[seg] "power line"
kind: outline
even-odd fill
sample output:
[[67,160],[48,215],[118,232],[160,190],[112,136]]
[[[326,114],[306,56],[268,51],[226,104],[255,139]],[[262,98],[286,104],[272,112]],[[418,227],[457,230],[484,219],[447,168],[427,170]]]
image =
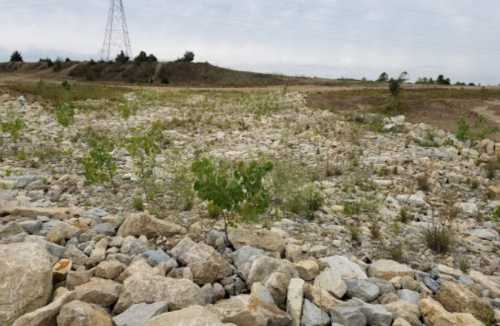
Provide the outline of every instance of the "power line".
[[107,22],[105,32],[104,40],[101,52],[101,59],[110,61],[115,50],[117,52],[122,51],[126,56],[131,57],[132,53],[125,12],[122,0],[110,0],[110,7],[108,13]]

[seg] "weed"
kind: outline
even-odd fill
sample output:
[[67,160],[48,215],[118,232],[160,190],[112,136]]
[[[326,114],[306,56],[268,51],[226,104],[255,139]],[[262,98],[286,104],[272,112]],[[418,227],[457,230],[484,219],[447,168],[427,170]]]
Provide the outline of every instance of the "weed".
[[208,214],[210,218],[215,219],[219,218],[221,216],[222,212],[222,211],[218,206],[211,202],[209,202],[207,208]]
[[59,105],[55,108],[56,119],[60,125],[64,127],[68,127],[74,123],[74,118],[75,112],[74,108],[71,104],[67,103],[63,103]]
[[355,243],[359,244],[361,239],[361,232],[360,228],[356,225],[348,225],[348,227],[347,227],[351,237],[351,241]]
[[411,218],[410,213],[409,213],[407,208],[406,207],[402,207],[400,210],[399,217],[399,221],[404,224],[408,223],[409,222]]
[[403,246],[400,244],[396,244],[392,245],[388,248],[387,249],[390,260],[391,259],[401,263],[405,262]]
[[345,201],[343,207],[344,214],[345,214],[349,216],[358,215],[361,213],[361,207],[358,201]]
[[470,134],[470,127],[466,119],[462,117],[463,118],[460,118],[457,124],[457,128],[455,134],[456,138],[461,141],[465,141],[469,139],[470,139],[471,135]]
[[171,179],[168,184],[168,187],[172,194],[174,201],[175,208],[186,211],[191,209],[193,205],[195,194],[193,187],[194,180],[194,176],[189,167],[189,165],[178,165],[180,164],[174,166],[172,173],[173,175]]
[[422,191],[426,192],[430,191],[431,187],[429,182],[429,178],[427,174],[421,174],[416,177],[417,185],[417,189]]
[[464,274],[467,274],[470,270],[471,266],[469,260],[465,257],[461,256],[458,258],[458,262],[459,268]]
[[497,206],[494,210],[492,214],[492,220],[495,221],[500,221],[500,206]]
[[320,209],[324,201],[324,197],[314,184],[309,184],[300,189],[296,191],[292,191],[291,190],[292,194],[287,204],[287,209],[291,212],[299,216],[302,216],[308,219],[312,219],[316,211]]
[[381,237],[381,232],[379,223],[375,219],[370,225],[370,231],[372,239],[377,240],[379,240]]
[[454,241],[453,231],[451,229],[447,224],[434,222],[431,226],[424,230],[423,235],[428,248],[434,252],[438,254],[443,254],[449,252]]
[[133,198],[132,205],[135,210],[140,211],[144,211],[144,204],[143,200],[141,196],[137,196]]
[[21,136],[21,132],[25,127],[26,126],[23,119],[19,117],[15,117],[10,120],[2,122],[0,122],[0,131],[4,132],[9,134],[11,138],[15,141],[19,140],[20,136]]

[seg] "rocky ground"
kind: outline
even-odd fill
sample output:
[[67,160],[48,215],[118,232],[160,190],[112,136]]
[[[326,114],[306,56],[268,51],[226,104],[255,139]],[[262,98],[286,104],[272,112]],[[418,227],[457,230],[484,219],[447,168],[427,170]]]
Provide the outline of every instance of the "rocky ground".
[[[126,94],[119,104],[96,99],[76,102],[77,112],[70,126],[62,126],[50,104],[7,94],[0,95],[0,120],[3,124],[0,167],[0,325],[115,325],[119,326],[158,325],[350,325],[500,325],[500,210],[497,157],[500,145],[488,140],[459,142],[455,136],[422,124],[407,124],[403,116],[387,118],[371,114],[340,114],[307,108],[301,93],[169,90],[164,92],[138,91]],[[198,199],[192,189],[191,162],[201,154],[225,160],[270,160],[275,166],[266,183],[273,196],[269,211],[253,222],[239,220],[229,229],[230,246],[224,239],[222,220],[207,213],[207,204]],[[105,134],[113,145],[110,151],[117,168],[108,182],[90,184],[82,165],[91,148],[88,139],[95,133]],[[162,135],[150,178],[141,177],[137,160],[125,143],[132,134],[158,125]]]

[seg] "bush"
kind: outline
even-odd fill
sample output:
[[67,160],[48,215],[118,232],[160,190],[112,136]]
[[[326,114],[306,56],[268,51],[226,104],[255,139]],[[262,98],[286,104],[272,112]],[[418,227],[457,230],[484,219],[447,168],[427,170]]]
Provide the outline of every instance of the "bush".
[[263,180],[266,175],[273,170],[273,164],[269,162],[261,162],[253,161],[248,163],[242,162],[235,165],[225,161],[215,161],[214,159],[204,158],[196,161],[192,163],[192,171],[195,177],[194,188],[199,198],[206,201],[220,209],[224,218],[224,229],[227,241],[230,246],[231,243],[228,236],[228,225],[235,222],[235,214],[239,214],[244,218],[253,219],[263,213],[268,209],[270,202],[270,196],[268,190],[264,187]]
[[23,58],[20,52],[16,50],[12,53],[10,58],[10,62],[23,62]]
[[389,77],[387,73],[386,72],[382,72],[384,73],[380,73],[382,74],[378,77],[377,82],[387,82],[389,79]]
[[468,123],[464,117],[460,118],[457,124],[457,129],[455,135],[458,140],[463,141],[470,139],[470,127]]
[[292,194],[287,205],[288,209],[293,213],[299,216],[304,217],[308,219],[312,219],[314,215],[314,212],[318,211],[322,206],[324,201],[324,197],[314,184],[310,184],[296,191],[290,190]]

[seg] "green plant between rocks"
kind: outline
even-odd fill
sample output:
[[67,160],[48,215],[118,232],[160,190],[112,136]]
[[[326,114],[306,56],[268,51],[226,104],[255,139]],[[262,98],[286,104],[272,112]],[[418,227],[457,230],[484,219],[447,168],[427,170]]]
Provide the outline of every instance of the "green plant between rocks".
[[66,128],[73,124],[74,123],[74,119],[75,111],[73,106],[69,103],[63,103],[59,105],[55,108],[56,119],[60,125]]
[[84,174],[87,181],[91,184],[102,184],[108,182],[112,183],[113,178],[116,172],[117,168],[115,161],[111,153],[115,147],[113,142],[109,139],[101,135],[93,134],[87,141],[90,147],[89,151],[82,161],[84,169]]
[[238,215],[245,220],[254,220],[268,209],[270,202],[270,195],[263,182],[264,177],[274,168],[272,162],[259,162],[257,161],[232,163],[225,161],[219,161],[212,158],[201,158],[192,163],[192,171],[195,176],[194,189],[199,198],[220,209],[224,219],[224,230],[227,244],[231,245],[228,233],[228,227],[236,223]]

